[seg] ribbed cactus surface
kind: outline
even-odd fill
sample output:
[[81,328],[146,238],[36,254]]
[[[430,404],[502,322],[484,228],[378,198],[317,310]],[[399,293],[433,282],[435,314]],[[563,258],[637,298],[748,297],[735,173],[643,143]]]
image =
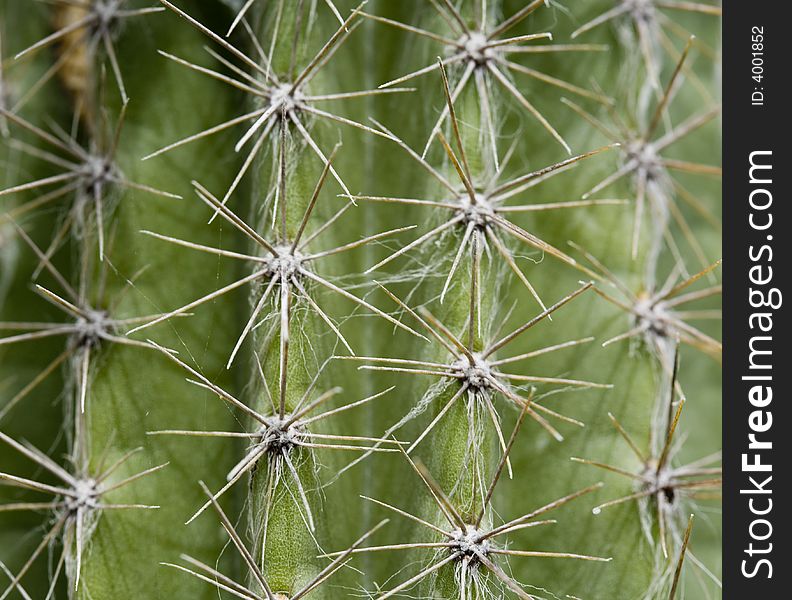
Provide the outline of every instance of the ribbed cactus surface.
[[719,6],[714,0],[368,0],[0,0],[0,482],[0,598],[283,600],[357,598],[679,599],[720,597],[720,249]]

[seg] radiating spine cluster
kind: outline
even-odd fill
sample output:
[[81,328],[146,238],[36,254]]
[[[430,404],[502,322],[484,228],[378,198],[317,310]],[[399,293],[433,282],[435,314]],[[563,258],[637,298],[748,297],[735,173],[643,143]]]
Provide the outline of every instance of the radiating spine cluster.
[[[469,600],[507,595],[537,600],[545,586],[540,573],[524,583],[511,572],[509,557],[567,559],[608,563],[612,558],[570,551],[512,549],[505,535],[556,521],[537,518],[603,486],[583,487],[500,525],[492,503],[503,472],[515,477],[510,457],[525,417],[530,417],[557,442],[585,423],[547,405],[545,387],[609,391],[612,385],[562,373],[540,374],[519,366],[534,358],[591,344],[590,335],[502,354],[531,336],[533,326],[562,318],[579,296],[596,294],[627,313],[629,328],[601,345],[638,338],[656,363],[660,381],[649,450],[642,449],[606,407],[602,409],[641,465],[637,472],[586,457],[572,459],[629,477],[636,490],[593,509],[638,500],[647,540],[658,550],[648,597],[676,597],[685,556],[718,584],[717,578],[689,549],[692,520],[680,498],[715,493],[720,486],[719,454],[682,466],[674,465],[684,394],[678,381],[680,341],[719,359],[721,344],[688,320],[720,318],[714,310],[681,310],[683,305],[720,294],[721,285],[688,288],[717,272],[684,216],[682,202],[712,222],[708,208],[669,174],[720,175],[720,168],[664,156],[667,147],[693,134],[719,114],[715,106],[674,126],[668,110],[686,75],[693,37],[671,62],[656,48],[670,22],[661,9],[717,14],[717,7],[695,3],[625,0],[577,30],[573,37],[625,15],[634,19],[646,68],[633,123],[623,122],[621,100],[523,64],[536,55],[603,52],[602,44],[559,43],[548,31],[532,32],[534,14],[551,6],[546,0],[525,2],[504,18],[509,2],[431,0],[426,7],[434,22],[424,27],[375,14],[362,4],[346,12],[333,1],[242,2],[225,33],[218,33],[176,3],[130,8],[121,0],[55,0],[58,29],[18,54],[19,59],[52,45],[59,55],[29,91],[0,105],[10,147],[57,170],[55,174],[0,189],[0,198],[22,198],[0,215],[35,257],[33,275],[54,278],[59,290],[35,283],[35,291],[67,315],[68,322],[0,322],[2,329],[23,332],[0,338],[0,348],[57,336],[66,337],[66,348],[0,407],[1,420],[62,365],[66,365],[68,469],[35,448],[0,433],[2,441],[60,480],[56,486],[1,472],[7,484],[53,496],[52,501],[6,503],[1,511],[50,511],[52,527],[16,573],[1,564],[10,581],[0,600],[15,592],[29,599],[22,577],[56,540],[62,549],[46,596],[54,598],[61,570],[67,573],[69,595],[94,597],[81,579],[85,552],[105,510],[160,508],[151,504],[118,502],[103,497],[167,466],[162,463],[119,477],[133,452],[111,458],[96,455],[92,411],[90,387],[96,359],[114,345],[127,346],[177,368],[197,390],[217,397],[238,415],[240,428],[157,428],[148,435],[230,439],[244,444],[217,492],[200,483],[209,499],[187,520],[186,527],[211,506],[247,573],[240,579],[184,552],[183,564],[163,563],[239,598],[275,600],[337,596],[325,582],[360,554],[393,555],[397,584],[365,592],[381,600],[403,594]],[[159,54],[180,67],[230,87],[239,97],[238,114],[142,157],[163,161],[169,151],[212,137],[224,154],[239,155],[228,184],[218,194],[196,174],[190,199],[131,180],[122,173],[116,159],[129,98],[115,41],[121,22],[167,9],[213,45],[205,49],[218,68],[210,68],[163,50]],[[232,280],[187,302],[140,317],[117,316],[118,298],[107,298],[105,285],[113,254],[114,204],[132,190],[179,201],[234,232],[227,247],[147,229],[140,232],[172,246],[245,266]],[[425,516],[369,496],[364,499],[431,530],[430,540],[364,546],[382,522],[341,552],[326,552],[321,540],[327,533],[320,467],[325,449],[359,455],[332,479],[364,459],[405,460],[423,483]],[[322,75],[354,32],[366,20],[371,28],[385,27],[441,45],[444,56],[370,90],[336,91]],[[241,396],[214,382],[186,355],[137,333],[175,325],[173,319],[209,310],[237,289],[250,289],[249,303],[224,359],[226,370],[240,362],[252,375]],[[572,241],[569,252],[549,242],[541,227],[524,225],[524,215],[567,209],[617,212],[634,202],[632,237],[624,249],[643,276],[636,292],[590,252]],[[346,150],[339,143],[328,153],[321,125],[350,126],[404,152],[412,163],[411,178],[429,174],[426,197],[404,197],[383,189],[357,194],[335,168]],[[420,152],[398,130],[372,119],[370,124],[321,108],[325,103],[368,102],[389,94],[426,94],[428,88],[442,90],[444,104]],[[502,150],[503,107],[511,104],[557,141],[570,156],[506,177],[518,145]],[[362,356],[322,298],[328,295],[387,324],[410,340],[410,355]],[[565,173],[576,173],[600,154],[620,156],[618,168],[583,196],[534,201],[534,187]],[[38,126],[21,115],[29,97],[56,76],[71,94],[75,114],[72,130]],[[574,154],[565,134],[539,108],[561,90],[591,104],[588,108],[563,98],[568,108],[606,137],[606,145]],[[353,219],[372,204],[431,211],[440,222],[420,227],[410,222],[364,236]],[[393,290],[399,262],[430,253],[443,277],[436,291],[431,281],[414,282],[425,302],[420,306]],[[359,274],[353,287],[326,264],[349,252],[364,252],[416,228],[416,236]],[[398,385],[347,401],[332,372],[341,361],[361,362],[359,372],[393,375]],[[339,417],[374,400],[402,405],[404,417],[384,431],[351,429]],[[567,270],[584,280],[553,303],[533,281],[532,270]],[[25,229],[44,206],[68,205],[47,248],[39,247]],[[250,544],[218,503],[243,478],[248,481],[242,514]],[[105,63],[122,98],[119,119],[111,131],[105,113]],[[534,311],[521,310],[518,325],[506,327],[511,280]],[[417,401],[400,392],[402,380],[425,376],[435,381]],[[691,275],[670,229],[677,225],[702,268]],[[633,184],[628,198],[595,198],[598,193],[627,175]],[[56,266],[65,247],[75,256],[76,284]],[[368,288],[393,301],[391,313],[369,298]],[[523,250],[541,257],[526,269],[517,263]],[[509,415],[519,415],[510,438],[502,432]],[[338,187],[336,198],[324,200],[327,183]],[[403,439],[415,421],[422,421],[413,439]],[[417,572],[403,577],[401,567],[421,564]],[[328,22],[334,31],[324,39],[319,29]],[[393,87],[415,79],[418,89]],[[5,93],[5,67],[0,73],[0,95]],[[614,122],[607,124],[596,114],[603,109]],[[670,274],[660,281],[670,255]],[[670,67],[668,84],[658,84]]]

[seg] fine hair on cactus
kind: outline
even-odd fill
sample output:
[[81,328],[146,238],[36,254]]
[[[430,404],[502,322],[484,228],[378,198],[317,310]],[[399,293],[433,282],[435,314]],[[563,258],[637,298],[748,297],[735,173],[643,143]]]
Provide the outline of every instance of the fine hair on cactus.
[[70,0],[0,0],[0,559],[0,599],[212,599],[280,600],[357,598],[643,600],[721,597],[720,563],[721,231],[719,63],[720,4],[715,0]]

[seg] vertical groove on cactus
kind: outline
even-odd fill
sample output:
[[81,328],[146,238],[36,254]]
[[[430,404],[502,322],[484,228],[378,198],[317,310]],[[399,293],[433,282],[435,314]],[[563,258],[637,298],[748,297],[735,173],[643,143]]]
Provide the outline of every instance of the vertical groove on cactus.
[[706,516],[716,509],[722,473],[712,416],[718,401],[720,265],[719,168],[711,150],[717,139],[717,3],[589,0],[565,7],[549,0],[431,0],[427,2],[293,0],[58,0],[22,11],[15,1],[0,0],[0,159],[0,457],[0,600],[15,598],[318,598],[644,598],[717,597],[717,527]]

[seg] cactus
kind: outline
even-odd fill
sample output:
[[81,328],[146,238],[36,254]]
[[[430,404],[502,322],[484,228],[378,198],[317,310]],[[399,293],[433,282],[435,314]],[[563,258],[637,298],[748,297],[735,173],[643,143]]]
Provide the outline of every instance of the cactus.
[[720,440],[712,416],[720,412],[720,198],[717,146],[718,7],[714,1],[388,0],[139,0],[0,1],[0,129],[4,175],[0,187],[0,414],[0,598],[317,598],[653,598],[720,597],[719,548]]

